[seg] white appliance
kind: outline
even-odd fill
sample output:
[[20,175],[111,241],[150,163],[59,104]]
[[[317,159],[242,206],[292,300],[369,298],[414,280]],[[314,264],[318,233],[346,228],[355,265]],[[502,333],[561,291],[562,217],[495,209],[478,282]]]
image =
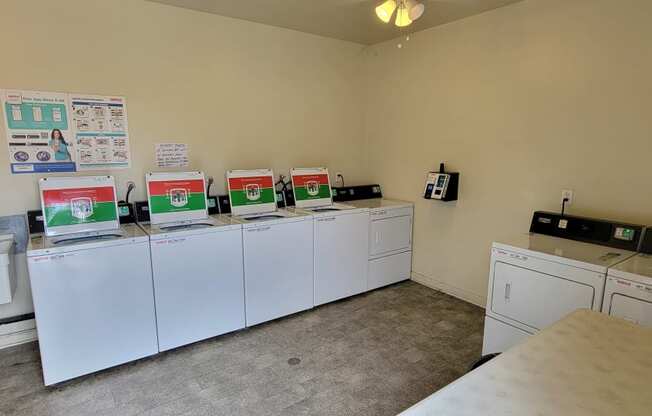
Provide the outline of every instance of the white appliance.
[[[330,182],[327,169],[323,168],[296,168],[291,171],[296,208],[314,216],[314,305],[316,306],[365,292],[367,287],[369,240],[368,236],[369,222],[369,209],[356,207],[332,202]],[[312,198],[309,185],[319,183],[326,191],[320,195],[315,191]],[[302,187],[307,190],[302,193]]]
[[367,289],[371,290],[411,278],[413,214],[413,204],[409,202],[378,198],[364,200],[350,201],[349,204],[357,207],[370,209],[370,219],[368,227],[369,250],[368,255],[369,268]]
[[641,247],[641,253],[609,269],[607,279],[602,310],[605,313],[648,327],[652,327],[652,229],[648,228],[645,240]]
[[149,241],[147,236],[137,225],[129,224],[115,230],[91,232],[55,237],[38,236],[31,239],[27,255],[45,385],[49,385],[158,353]]
[[15,292],[17,280],[16,279],[14,256],[15,243],[13,234],[6,234],[4,235],[0,235],[0,304],[4,304],[11,303]]
[[501,352],[517,343],[522,339],[552,324],[577,309],[587,308],[597,311],[601,309],[607,269],[633,256],[635,252],[545,235],[531,233],[505,243],[494,242],[492,247],[483,346],[483,354]]
[[225,216],[208,217],[205,189],[205,181],[203,172],[175,172],[171,173],[150,173],[146,174],[151,224],[140,224],[150,237],[152,264],[159,346],[159,351],[164,351],[236,330],[245,327],[242,234],[242,225]]
[[232,218],[243,225],[243,242],[246,325],[251,326],[312,308],[313,304],[313,230],[312,217],[304,213],[276,209],[275,193],[273,189],[273,172],[268,169],[251,171],[228,171],[227,176]]
[[164,351],[243,328],[245,324],[242,226],[224,215],[184,225],[161,225],[142,224],[141,226],[150,237],[152,264],[158,333],[159,351]]

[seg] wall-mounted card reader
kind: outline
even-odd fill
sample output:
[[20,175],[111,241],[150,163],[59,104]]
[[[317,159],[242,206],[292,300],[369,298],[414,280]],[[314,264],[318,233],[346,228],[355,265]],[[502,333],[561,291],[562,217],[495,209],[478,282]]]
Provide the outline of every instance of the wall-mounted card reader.
[[452,201],[457,200],[458,196],[459,173],[453,172],[445,172],[444,167],[442,162],[439,172],[429,172],[427,176],[424,192],[424,198],[445,201]]

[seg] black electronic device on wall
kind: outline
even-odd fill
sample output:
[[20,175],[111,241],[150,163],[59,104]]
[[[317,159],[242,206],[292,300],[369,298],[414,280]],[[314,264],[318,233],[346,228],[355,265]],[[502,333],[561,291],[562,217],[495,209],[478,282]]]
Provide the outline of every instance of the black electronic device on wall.
[[44,233],[44,225],[42,211],[40,210],[31,210],[27,212],[28,230],[30,235],[36,234],[40,234]]
[[360,200],[378,198],[382,198],[382,191],[379,184],[370,184],[368,185],[361,185],[337,187],[332,188],[333,201],[338,202],[343,202],[355,200]]
[[424,192],[424,199],[437,200],[446,202],[458,200],[459,180],[459,172],[446,172],[445,170],[444,163],[440,163],[440,168],[438,172],[429,172],[426,178],[426,182]]
[[216,196],[208,196],[207,198],[207,202],[208,214],[211,215],[215,215],[219,214],[219,206],[218,197]]
[[150,217],[149,210],[148,201],[138,201],[134,203],[136,219],[138,223],[146,223],[150,221]]
[[642,225],[630,224],[612,221],[560,214],[550,212],[536,211],[533,216],[529,232],[595,244],[632,251],[637,251],[641,242],[644,228]]
[[118,211],[120,224],[128,224],[136,222],[135,209],[132,203],[125,202],[118,202]]
[[218,204],[220,213],[225,214],[229,214],[231,213],[230,200],[228,195],[220,195],[216,198],[218,198]]

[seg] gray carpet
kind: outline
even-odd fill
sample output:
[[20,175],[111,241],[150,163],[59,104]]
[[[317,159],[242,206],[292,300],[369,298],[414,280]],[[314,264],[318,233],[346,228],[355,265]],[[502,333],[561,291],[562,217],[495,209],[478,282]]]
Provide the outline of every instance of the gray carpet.
[[121,415],[395,415],[462,375],[480,355],[482,339],[483,309],[412,282],[399,284],[235,333],[195,344],[48,388],[42,384],[38,346],[32,343],[0,351],[0,416],[11,415]]

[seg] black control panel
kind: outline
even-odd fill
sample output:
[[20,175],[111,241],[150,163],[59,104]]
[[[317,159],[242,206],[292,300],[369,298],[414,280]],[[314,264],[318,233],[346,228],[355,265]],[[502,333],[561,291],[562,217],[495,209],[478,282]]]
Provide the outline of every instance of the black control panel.
[[642,225],[629,224],[612,221],[560,214],[556,213],[538,211],[533,214],[530,232],[558,237],[583,242],[592,243],[615,248],[633,251],[637,251],[641,242],[644,228]]
[[640,250],[643,253],[648,254],[652,254],[652,226],[646,228],[641,245]]
[[336,202],[343,202],[355,200],[360,200],[378,198],[382,198],[382,191],[379,184],[371,184],[369,185],[363,185],[339,187],[333,188],[333,200]]

